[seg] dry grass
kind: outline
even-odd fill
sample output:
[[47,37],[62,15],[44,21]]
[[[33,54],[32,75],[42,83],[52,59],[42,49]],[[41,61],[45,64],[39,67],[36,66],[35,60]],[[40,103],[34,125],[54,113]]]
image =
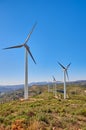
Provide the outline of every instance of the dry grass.
[[[86,88],[82,88],[78,86],[79,89],[77,89],[77,85],[74,89],[73,87],[68,88],[67,93],[68,91],[69,98],[65,100],[63,99],[63,95],[59,93],[57,93],[57,98],[55,98],[52,92],[50,93],[47,92],[46,89],[40,94],[33,97],[29,98],[29,100],[23,101],[18,100],[9,102],[7,103],[0,104],[0,130],[86,130],[86,96],[84,92]],[[77,94],[75,93],[76,89],[80,91],[77,91]]]

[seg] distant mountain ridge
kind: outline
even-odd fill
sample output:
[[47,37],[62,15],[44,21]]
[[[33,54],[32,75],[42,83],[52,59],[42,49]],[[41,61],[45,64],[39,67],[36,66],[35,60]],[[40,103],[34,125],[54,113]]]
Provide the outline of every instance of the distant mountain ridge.
[[[0,93],[5,92],[3,93],[13,91],[24,88],[24,84],[19,84],[21,85],[0,85]],[[48,85],[49,84],[53,84],[53,82],[49,82],[43,81],[45,82],[33,82],[29,84],[30,87],[34,85],[39,86]],[[76,80],[78,81],[73,81],[67,83],[74,84],[86,85],[86,80]],[[56,84],[60,84],[64,82],[58,81],[57,80]]]
[[76,80],[78,81],[72,81],[68,83],[77,84],[86,85],[86,80]]
[[4,92],[8,92],[13,91],[20,89],[24,87],[23,83],[22,85],[3,85],[5,86],[1,85],[0,86],[0,93]]

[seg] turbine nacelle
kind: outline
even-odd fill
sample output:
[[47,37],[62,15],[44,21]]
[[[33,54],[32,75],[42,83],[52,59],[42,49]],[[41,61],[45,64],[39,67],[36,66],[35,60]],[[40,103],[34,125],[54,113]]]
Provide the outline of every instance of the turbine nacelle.
[[71,64],[70,62],[67,66],[68,67],[64,67],[59,61],[58,63],[66,74],[66,75],[69,81],[68,71],[67,71],[69,67]]

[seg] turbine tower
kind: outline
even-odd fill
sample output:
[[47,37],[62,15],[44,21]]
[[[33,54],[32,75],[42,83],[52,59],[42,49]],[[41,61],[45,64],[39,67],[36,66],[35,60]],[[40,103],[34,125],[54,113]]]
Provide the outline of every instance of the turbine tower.
[[19,45],[15,46],[8,47],[3,49],[3,50],[10,49],[20,48],[24,47],[25,49],[25,79],[24,92],[24,99],[28,99],[28,53],[29,53],[34,63],[36,64],[36,62],[32,55],[32,54],[28,45],[27,44],[28,41],[37,23],[35,23],[32,28],[25,41],[25,42]]
[[57,96],[56,93],[56,80],[54,76],[52,76],[54,84],[53,93],[55,94],[55,98]]
[[64,99],[66,99],[66,75],[68,79],[69,80],[68,72],[67,71],[71,63],[66,66],[68,67],[64,67],[61,63],[58,62],[58,63],[61,67],[63,69],[64,75]]

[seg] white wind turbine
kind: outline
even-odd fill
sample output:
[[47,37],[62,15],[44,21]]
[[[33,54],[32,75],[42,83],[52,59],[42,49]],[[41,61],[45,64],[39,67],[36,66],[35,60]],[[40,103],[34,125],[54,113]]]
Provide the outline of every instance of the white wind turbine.
[[54,76],[52,76],[54,84],[53,88],[54,86],[53,91],[54,95],[55,93],[55,98],[57,96],[56,93],[56,80]]
[[24,92],[24,99],[28,99],[28,53],[29,53],[31,57],[35,64],[36,64],[35,60],[32,55],[29,47],[26,43],[27,43],[36,25],[36,23],[35,23],[27,37],[24,43],[21,44],[16,46],[12,46],[7,48],[4,48],[4,50],[7,49],[22,48],[23,46],[25,49],[25,79]]
[[67,71],[71,63],[66,66],[68,67],[64,67],[61,63],[58,62],[58,63],[61,67],[63,69],[64,75],[64,99],[66,99],[66,75],[68,79],[69,80],[68,72]]
[[48,94],[50,91],[49,81],[47,82],[48,86]]

